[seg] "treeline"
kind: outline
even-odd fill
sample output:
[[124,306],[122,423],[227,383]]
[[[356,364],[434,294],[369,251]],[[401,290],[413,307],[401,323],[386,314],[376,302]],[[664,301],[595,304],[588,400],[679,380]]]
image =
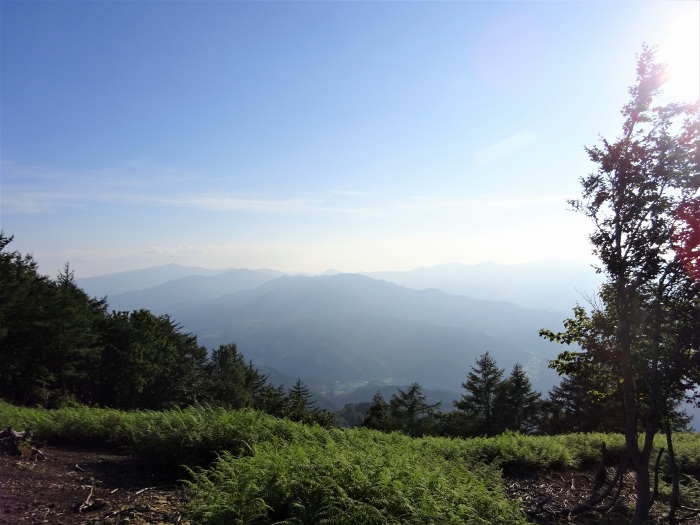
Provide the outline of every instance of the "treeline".
[[[404,390],[400,388],[388,401],[378,392],[371,402],[345,406],[339,414],[351,423],[382,431],[400,431],[412,436],[424,436],[429,435],[458,437],[495,436],[509,430],[526,434],[561,434],[573,432],[619,432],[621,428],[622,403],[614,397],[602,398],[596,395],[596,382],[582,373],[564,376],[560,384],[549,391],[549,398],[543,399],[541,393],[534,390],[523,367],[516,363],[508,376],[488,352],[479,357],[471,368],[462,386],[465,391],[450,411],[442,411],[441,403],[429,404],[420,384],[414,383]],[[688,422],[679,415],[679,427]]]
[[[429,404],[420,384],[415,383],[385,400],[379,393],[369,402],[347,406],[336,414],[317,408],[307,387],[299,380],[290,388],[270,385],[267,377],[246,361],[234,343],[223,344],[210,353],[168,315],[157,316],[147,310],[109,311],[107,300],[89,297],[75,282],[68,264],[55,279],[40,275],[34,257],[5,249],[13,239],[0,232],[0,398],[16,404],[54,408],[76,404],[123,409],[160,409],[200,404],[232,409],[251,408],[279,417],[321,425],[362,426],[385,431],[399,431],[411,436],[439,435],[456,437],[493,436],[509,431],[536,434],[559,434],[573,432],[620,432],[624,415],[621,397],[600,376],[572,367],[545,400],[533,388],[523,367],[517,363],[508,375],[487,352],[478,358],[462,385],[465,392],[449,411],[442,412],[440,403]],[[688,419],[675,411],[676,428],[683,428]]]
[[308,389],[300,380],[289,389],[269,385],[267,378],[240,354],[234,343],[222,345],[209,355],[194,335],[183,332],[178,324],[167,315],[158,316],[145,309],[128,312],[109,311],[107,300],[89,297],[74,281],[73,273],[67,264],[55,280],[39,274],[37,264],[32,256],[6,250],[13,237],[0,232],[0,397],[12,403],[53,408],[77,403],[123,409],[159,409],[197,404],[206,404],[228,408],[254,408],[276,416],[328,425],[333,423],[333,415],[315,407]]

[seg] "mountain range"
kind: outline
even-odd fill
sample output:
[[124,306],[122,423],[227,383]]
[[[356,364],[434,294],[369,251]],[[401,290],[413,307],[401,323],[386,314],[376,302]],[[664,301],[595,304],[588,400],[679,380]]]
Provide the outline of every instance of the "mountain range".
[[[537,336],[540,328],[558,329],[580,296],[576,290],[593,288],[594,273],[588,266],[548,261],[540,265],[524,265],[519,269],[502,265],[446,265],[407,272],[377,272],[365,274],[343,274],[330,271],[318,276],[288,275],[272,270],[225,269],[217,270],[170,265],[77,280],[79,285],[92,296],[106,296],[112,310],[149,309],[158,314],[170,314],[186,331],[194,333],[208,349],[234,341],[244,356],[258,366],[273,370],[288,378],[300,377],[316,391],[337,402],[368,385],[404,385],[416,381],[429,390],[441,390],[454,398],[476,358],[488,351],[507,372],[517,361],[527,369],[535,388],[545,391],[559,380],[546,365],[561,349]],[[497,300],[485,299],[490,288]],[[481,299],[459,293],[471,291]]]
[[[364,272],[359,274],[398,284],[414,289],[437,288],[447,293],[494,301],[506,301],[528,307],[558,311],[569,311],[577,303],[584,303],[599,287],[600,279],[590,264],[582,261],[543,260],[535,263],[504,265],[487,262],[471,265],[455,263],[404,271]],[[78,279],[78,282],[85,291],[94,296],[108,296],[113,309],[129,309],[138,304],[147,307],[144,302],[153,300],[161,307],[188,300],[210,298],[258,286],[267,281],[287,274],[274,270],[221,269],[217,270],[169,264],[161,266]],[[342,272],[329,270],[321,275],[331,276]]]
[[[599,286],[599,278],[589,264],[578,262],[546,261],[512,266],[484,263],[476,265],[451,264],[405,271],[345,274],[330,270],[320,275],[290,275],[274,270],[225,269],[215,270],[173,264],[76,280],[90,296],[107,297],[111,310],[149,309],[158,314],[168,314],[210,350],[223,343],[235,342],[243,355],[269,376],[271,384],[291,386],[299,377],[308,385],[321,407],[334,411],[347,403],[368,402],[377,391],[388,397],[399,387],[419,381],[430,402],[443,401],[442,410],[448,410],[463,391],[460,386],[478,357],[488,351],[507,375],[516,361],[526,369],[535,389],[545,393],[561,380],[547,365],[563,348],[538,337],[540,327],[558,331],[576,303],[585,304]],[[700,420],[700,410],[691,409],[695,421]]]

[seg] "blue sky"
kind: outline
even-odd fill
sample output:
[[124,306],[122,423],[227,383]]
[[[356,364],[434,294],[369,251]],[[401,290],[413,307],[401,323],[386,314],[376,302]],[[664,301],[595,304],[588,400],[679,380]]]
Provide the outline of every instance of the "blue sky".
[[621,108],[634,77],[635,56],[644,42],[657,45],[672,71],[669,98],[698,98],[700,2],[227,2],[25,2],[1,1],[0,129],[2,230],[16,236],[11,248],[34,254],[43,272],[53,276],[67,260],[81,277],[173,262],[215,268],[272,268],[288,272],[359,271],[406,269],[449,262],[527,262],[545,258],[588,259],[588,222],[567,209],[566,200],[578,196],[578,179],[592,169],[582,147],[619,133]]

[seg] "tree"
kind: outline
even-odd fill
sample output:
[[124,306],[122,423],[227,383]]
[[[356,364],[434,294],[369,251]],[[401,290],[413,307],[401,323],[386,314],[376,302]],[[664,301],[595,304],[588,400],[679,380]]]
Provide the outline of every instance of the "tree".
[[541,394],[533,390],[529,378],[520,364],[516,362],[509,377],[501,384],[498,394],[499,399],[496,404],[505,408],[501,412],[501,425],[504,430],[512,430],[525,433],[535,430],[537,426]]
[[316,402],[313,397],[308,388],[299,378],[293,386],[288,392],[287,397],[287,402],[286,417],[292,420],[309,424],[316,423],[322,426],[329,427],[334,426],[335,420],[334,415],[315,406]]
[[106,299],[92,299],[75,283],[74,274],[67,262],[54,283],[53,300],[49,307],[56,313],[52,326],[50,338],[44,342],[51,354],[50,366],[55,371],[57,404],[65,400],[77,400],[90,404],[96,402],[99,388],[98,373],[102,351],[99,334],[99,327],[107,309]]
[[236,409],[254,406],[262,391],[267,381],[267,376],[259,373],[251,363],[246,363],[243,355],[239,353],[235,342],[218,346],[212,353],[206,368],[208,383],[208,392],[211,399],[214,404]]
[[157,316],[145,309],[132,312],[113,312],[104,322],[102,333],[103,354],[101,364],[102,404],[120,408],[139,408],[160,409],[171,406],[181,406],[193,403],[204,396],[204,374],[207,350],[198,344],[195,336],[180,332],[180,326],[167,315]]
[[31,255],[23,255],[17,251],[7,251],[7,246],[13,241],[13,236],[7,236],[0,230],[0,363],[0,394],[10,402],[47,405],[49,400],[56,377],[48,365],[48,351],[43,342],[51,337],[51,326],[55,312],[48,307],[53,299],[53,285],[49,278],[38,273],[38,265]]
[[547,330],[541,330],[540,335],[554,342],[570,345],[577,344],[584,351],[566,351],[559,354],[558,358],[549,363],[549,367],[555,369],[563,378],[561,383],[550,391],[550,401],[559,409],[557,414],[561,416],[558,426],[560,432],[569,431],[583,432],[592,431],[623,431],[624,412],[621,408],[623,389],[620,381],[619,358],[615,341],[616,328],[615,315],[610,306],[605,306],[606,293],[604,288],[601,292],[601,305],[589,313],[581,306],[576,306],[573,310],[574,316],[564,321],[565,331],[557,333]]
[[254,401],[254,408],[274,416],[280,418],[285,416],[287,409],[287,400],[285,388],[283,385],[277,386],[273,386],[267,383],[260,390]]
[[362,402],[357,404],[351,403],[345,404],[343,408],[336,412],[336,420],[339,426],[352,428],[362,424],[366,417],[367,417],[370,406],[370,402]]
[[381,393],[377,392],[373,397],[365,417],[361,425],[364,427],[378,430],[387,431],[392,429],[391,418],[389,411],[389,405],[385,400]]
[[[585,149],[598,170],[581,179],[582,198],[571,202],[573,209],[591,219],[594,228],[590,240],[601,265],[596,269],[607,278],[600,295],[602,305],[594,314],[612,325],[612,332],[603,334],[608,340],[601,346],[589,345],[576,334],[570,334],[570,341],[581,343],[582,353],[568,353],[562,361],[572,363],[587,361],[601,369],[605,367],[617,379],[624,408],[624,430],[627,455],[636,474],[636,504],[633,521],[641,524],[648,520],[651,501],[649,463],[654,433],[665,424],[670,442],[671,408],[688,388],[698,383],[697,336],[685,340],[680,334],[698,334],[698,286],[688,269],[694,267],[694,259],[674,250],[674,227],[685,204],[696,199],[700,181],[700,105],[676,104],[660,106],[653,105],[665,78],[664,66],[657,63],[653,49],[645,47],[638,58],[636,83],[630,89],[630,101],[621,109],[624,120],[620,137],[613,141],[602,140],[600,145]],[[640,446],[638,436],[640,425],[645,437]]]
[[[676,218],[677,220],[672,232],[674,245],[674,251],[678,254],[678,258],[688,274],[700,281],[700,197],[696,197],[685,200],[678,206]],[[700,162],[700,155],[698,155],[698,162]]]
[[406,391],[399,388],[397,394],[393,394],[389,404],[389,413],[396,429],[400,430],[413,437],[417,437],[432,433],[435,429],[437,422],[436,416],[441,403],[429,404],[420,384],[418,383],[412,383]]
[[99,326],[107,305],[104,300],[92,299],[75,284],[70,266],[66,265],[55,281],[39,274],[37,264],[30,255],[4,251],[13,239],[0,232],[0,360],[0,395],[13,402],[57,406],[69,400],[94,402],[98,386],[96,380],[101,351],[99,343]]
[[492,436],[498,433],[496,421],[496,416],[494,411],[500,386],[503,378],[504,370],[499,368],[495,360],[486,352],[477,359],[476,367],[472,366],[466,382],[462,383],[462,388],[466,389],[467,393],[462,395],[461,399],[454,402],[454,406],[460,411],[466,413],[471,428],[467,429],[467,434]]
[[553,387],[549,393],[549,402],[557,408],[551,416],[559,420],[547,422],[548,427],[547,431],[551,433],[580,432],[620,432],[622,428],[619,422],[623,421],[621,407],[618,399],[611,402],[611,398],[600,399],[596,394],[599,390],[592,377],[585,373],[574,373],[563,377],[559,385]]
[[288,417],[295,421],[303,421],[306,413],[315,407],[315,403],[307,386],[298,378],[293,386],[289,391],[287,395],[288,399]]

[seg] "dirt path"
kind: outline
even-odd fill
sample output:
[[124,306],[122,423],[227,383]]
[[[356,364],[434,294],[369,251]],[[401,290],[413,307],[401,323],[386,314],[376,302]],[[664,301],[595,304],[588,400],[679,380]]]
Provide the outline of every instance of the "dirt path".
[[16,456],[0,455],[0,524],[49,524],[72,525],[95,524],[187,524],[184,510],[186,499],[183,490],[172,480],[160,479],[143,471],[132,457],[109,451],[102,451],[65,447],[45,447],[46,460],[26,460]]

